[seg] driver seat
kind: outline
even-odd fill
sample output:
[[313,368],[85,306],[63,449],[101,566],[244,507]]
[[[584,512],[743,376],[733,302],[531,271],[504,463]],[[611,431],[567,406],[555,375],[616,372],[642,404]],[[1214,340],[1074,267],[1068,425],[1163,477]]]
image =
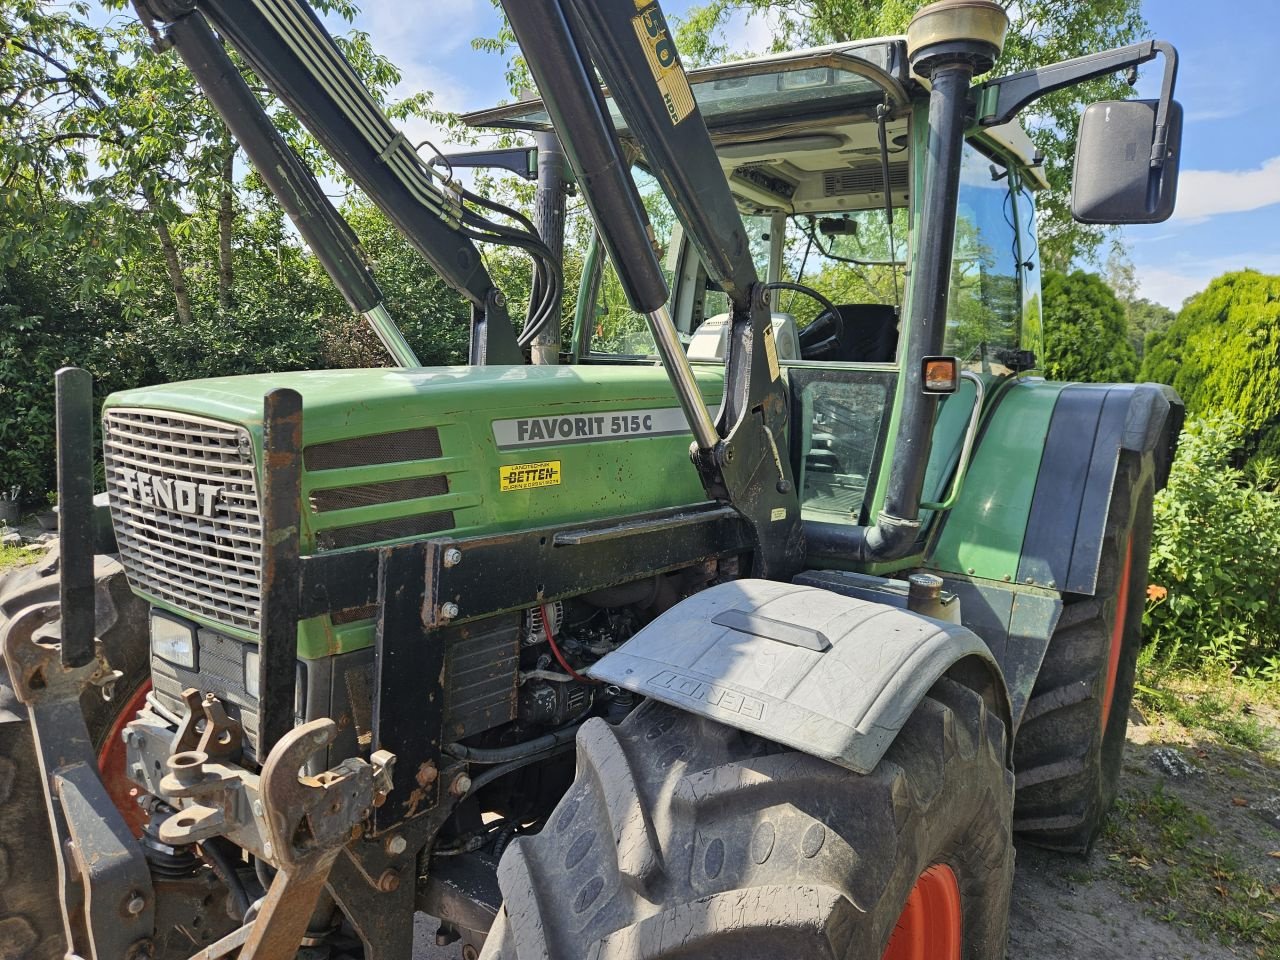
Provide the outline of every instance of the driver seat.
[[854,304],[837,304],[843,329],[837,332],[828,310],[799,332],[800,348],[805,359],[847,362],[878,363],[892,363],[895,359],[898,340],[898,309],[892,305],[858,303]]

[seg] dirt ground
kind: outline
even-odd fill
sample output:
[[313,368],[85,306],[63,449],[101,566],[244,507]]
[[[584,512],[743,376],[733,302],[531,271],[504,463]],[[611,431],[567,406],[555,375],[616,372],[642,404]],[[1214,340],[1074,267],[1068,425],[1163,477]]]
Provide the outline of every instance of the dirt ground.
[[1120,796],[1103,833],[1087,858],[1054,854],[1025,846],[1019,846],[1008,960],[1083,958],[1094,960],[1228,960],[1235,957],[1280,960],[1280,763],[1280,718],[1274,706],[1253,702],[1227,705],[1219,732],[1190,727],[1155,716],[1149,722],[1135,711],[1126,750]]

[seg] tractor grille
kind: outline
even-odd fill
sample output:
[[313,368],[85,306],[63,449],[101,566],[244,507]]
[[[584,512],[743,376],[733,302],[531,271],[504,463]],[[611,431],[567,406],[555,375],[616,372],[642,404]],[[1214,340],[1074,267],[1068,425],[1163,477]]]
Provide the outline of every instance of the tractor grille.
[[104,418],[104,456],[111,511],[121,559],[131,582],[138,590],[216,622],[257,632],[260,624],[259,568],[262,549],[262,527],[251,442],[247,431],[226,423],[159,411],[117,408],[108,410]]

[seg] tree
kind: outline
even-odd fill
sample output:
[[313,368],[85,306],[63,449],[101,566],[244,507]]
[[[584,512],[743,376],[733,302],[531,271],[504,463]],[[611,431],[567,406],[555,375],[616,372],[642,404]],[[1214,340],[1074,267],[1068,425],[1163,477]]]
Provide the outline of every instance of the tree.
[[1137,357],[1127,337],[1124,309],[1109,286],[1099,276],[1078,270],[1068,274],[1046,271],[1043,280],[1045,355],[1044,370],[1052,380],[1108,383],[1132,381],[1137,371]]
[[1163,305],[1138,296],[1139,284],[1134,266],[1125,247],[1117,240],[1113,244],[1106,263],[1106,281],[1124,308],[1129,340],[1139,360],[1144,357],[1146,345],[1149,338],[1164,331],[1174,319],[1174,312]]
[[1246,454],[1257,457],[1280,456],[1280,276],[1266,275],[1254,270],[1242,270],[1215,279],[1206,290],[1190,299],[1166,330],[1153,336],[1142,367],[1142,377],[1170,384],[1182,395],[1190,413],[1197,416],[1232,415],[1244,428],[1243,447]]
[[[161,49],[148,29],[131,14],[101,17],[126,7],[125,0],[103,0],[99,6],[80,0],[67,4],[41,0],[6,0],[0,8],[0,204],[15,220],[42,224],[54,196],[83,198],[82,202],[59,211],[58,233],[73,238],[92,215],[102,259],[101,281],[127,297],[138,292],[136,276],[154,276],[141,261],[160,259],[176,320],[189,326],[202,308],[226,314],[236,302],[235,277],[237,211],[245,204],[273,204],[262,192],[247,192],[236,178],[235,146],[221,120],[172,51]],[[357,31],[337,40],[345,56],[393,117],[441,117],[429,109],[431,93],[424,91],[393,105],[385,101],[400,71],[373,51],[367,35]],[[296,149],[324,174],[336,172],[332,163],[247,70],[245,77]],[[184,261],[181,235],[203,217],[217,223],[218,243],[200,250],[211,257],[206,265]],[[33,230],[0,237],[0,261],[15,263],[32,253]],[[208,270],[219,278],[208,304],[192,302],[192,273]],[[351,20],[358,10],[349,0],[312,0],[317,9]]]
[[[765,19],[773,35],[771,51],[903,33],[914,12],[928,0],[712,0],[690,9],[677,27],[677,44],[687,65],[704,64],[749,52],[729,49],[722,32],[733,15]],[[1024,113],[1032,139],[1045,156],[1045,170],[1051,188],[1038,198],[1041,250],[1045,265],[1062,269],[1078,258],[1095,259],[1107,231],[1074,223],[1069,213],[1069,189],[1077,125],[1084,103],[1123,97],[1127,89],[1122,80],[1115,78],[1096,81],[1046,96]],[[1002,75],[1134,42],[1148,32],[1140,11],[1140,0],[1029,0],[1008,6],[1012,21],[1002,57],[992,73]]]

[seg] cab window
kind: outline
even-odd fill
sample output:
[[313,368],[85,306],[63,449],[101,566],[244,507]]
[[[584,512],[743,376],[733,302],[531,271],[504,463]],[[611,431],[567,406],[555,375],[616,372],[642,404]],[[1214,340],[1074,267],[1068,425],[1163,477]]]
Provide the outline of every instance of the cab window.
[[[596,294],[591,342],[591,352],[628,356],[646,356],[657,352],[646,317],[631,308],[614,264],[606,256]],[[659,244],[659,257],[669,288],[673,277],[669,244],[680,232],[673,230],[676,218],[657,180],[641,168],[633,168],[633,177]]]
[[944,352],[955,355],[972,366],[1003,361],[1005,352],[1018,347],[1022,304],[1019,288],[1019,260],[1014,198],[1011,193],[1010,170],[966,142],[962,162]]

